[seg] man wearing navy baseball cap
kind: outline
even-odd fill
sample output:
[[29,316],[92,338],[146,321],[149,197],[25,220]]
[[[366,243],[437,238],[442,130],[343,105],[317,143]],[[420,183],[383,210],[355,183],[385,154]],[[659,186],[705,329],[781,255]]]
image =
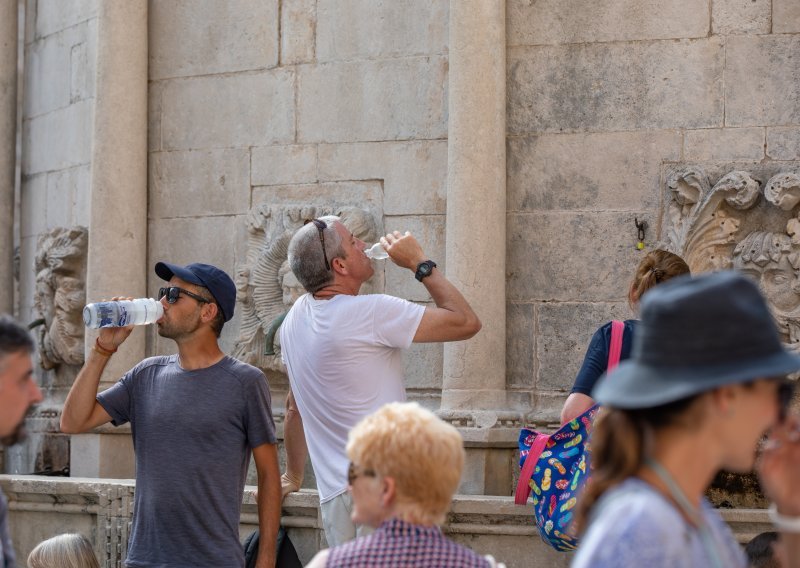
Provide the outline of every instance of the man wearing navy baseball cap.
[[280,520],[281,490],[274,424],[267,381],[261,371],[224,354],[217,343],[224,324],[234,316],[236,290],[233,280],[223,271],[209,264],[195,263],[184,266],[161,262],[155,265],[155,274],[169,283],[158,291],[165,314],[156,322],[159,335],[176,341],[178,354],[147,358],[125,374],[114,386],[98,394],[99,381],[108,360],[130,334],[133,327],[103,329],[73,385],[62,411],[61,428],[65,433],[82,433],[109,422],[117,426],[130,421],[135,450],[137,483],[134,501],[134,515],[126,561],[127,567],[244,567],[244,552],[239,540],[239,522],[243,488],[252,450],[258,475],[258,502],[260,531],[258,567],[274,566],[276,537]]

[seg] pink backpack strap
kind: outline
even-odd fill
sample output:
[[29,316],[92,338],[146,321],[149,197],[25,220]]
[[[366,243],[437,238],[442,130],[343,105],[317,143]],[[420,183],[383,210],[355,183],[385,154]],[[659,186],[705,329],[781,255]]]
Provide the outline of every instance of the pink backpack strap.
[[612,371],[619,363],[621,354],[623,333],[624,331],[624,324],[622,321],[614,320],[611,323],[611,337],[607,367],[607,371]]
[[550,438],[549,435],[538,434],[535,439],[531,447],[521,470],[519,479],[515,493],[515,504],[523,505],[526,504],[529,494],[531,490],[529,482],[534,472],[536,464],[540,456],[544,450]]

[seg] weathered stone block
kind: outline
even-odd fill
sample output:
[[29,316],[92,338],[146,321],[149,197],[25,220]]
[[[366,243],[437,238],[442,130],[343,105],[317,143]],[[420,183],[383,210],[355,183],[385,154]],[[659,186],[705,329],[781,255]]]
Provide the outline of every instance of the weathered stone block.
[[[20,213],[20,231],[22,237],[36,237],[47,229],[47,174],[40,174],[23,178],[21,186]],[[33,262],[31,258],[31,267]]]
[[800,4],[794,0],[772,0],[772,32],[776,34],[785,33],[793,33],[800,32]]
[[164,87],[162,102],[162,149],[190,149],[220,147],[245,147],[290,142],[294,137],[294,73],[285,69],[253,74],[242,74],[220,77],[203,77],[169,82]]
[[204,2],[201,10],[196,2],[188,0],[157,0],[149,3],[149,74],[151,79],[209,74],[268,68],[278,64],[278,0],[213,0]]
[[357,206],[371,211],[380,225],[383,197],[380,183],[373,181],[351,181],[349,182],[254,187],[252,191],[252,206],[255,207],[260,204],[314,206]]
[[715,0],[711,3],[712,9],[712,33],[716,35],[745,34],[766,34],[770,33],[772,11],[772,0]]
[[70,27],[95,17],[97,12],[97,0],[73,0],[67,3],[60,0],[37,0],[35,10],[26,13],[35,15],[35,38],[41,38]]
[[446,134],[446,116],[447,98],[445,90],[447,78],[447,61],[445,57],[433,56],[387,60],[370,60],[346,63],[334,63],[302,67],[298,76],[298,139],[303,142],[346,142],[401,139],[422,139],[443,138]]
[[623,0],[610,3],[601,3],[588,0],[565,2],[558,0],[510,0],[507,5],[508,45],[530,45],[580,43],[657,39],[675,39],[705,37],[708,32],[708,7],[706,3],[693,0]]
[[800,82],[796,81],[800,73],[800,58],[796,57],[800,50],[800,36],[736,36],[728,39],[726,49],[725,110],[726,126],[756,126],[783,125],[800,122]]
[[[448,537],[470,548],[483,555],[490,554],[499,562],[503,562],[508,568],[567,568],[574,557],[573,553],[558,552],[545,544],[537,534],[527,534],[522,537],[510,534],[472,534],[456,529],[445,529]],[[532,507],[526,511],[532,518]]]
[[287,145],[252,148],[251,153],[251,162],[252,166],[251,181],[253,186],[286,185],[314,183],[318,181],[317,166],[317,145]]
[[249,208],[250,189],[249,176],[250,163],[248,150],[244,149],[220,149],[189,151],[163,152],[151,153],[149,167],[149,215],[156,218],[197,216],[202,217],[213,211],[214,215],[245,213]]
[[[443,348],[443,343],[414,343],[403,355],[404,372],[406,389],[417,389],[425,391],[435,389],[441,390],[442,386]],[[435,306],[431,303],[426,305]]]
[[91,159],[93,112],[93,100],[84,100],[47,114],[23,121],[23,173],[27,175],[40,172],[56,170],[89,163]]
[[618,301],[626,296],[630,277],[642,253],[636,249],[637,235],[634,219],[645,220],[649,227],[646,240],[649,250],[656,233],[654,215],[651,211],[629,212],[591,212],[509,213],[507,228],[508,239],[507,260],[507,300],[511,302],[550,301],[574,301],[578,299],[585,302]]
[[654,129],[671,128],[697,128],[721,126],[723,121],[722,84],[724,58],[721,42],[715,38],[691,41],[667,41],[609,44],[586,44],[552,47],[514,48],[508,50],[508,130],[511,135],[545,131]]
[[157,151],[162,149],[162,99],[164,86],[168,84],[167,82],[149,82],[148,87],[148,151]]
[[447,162],[447,140],[426,140],[422,141],[319,145],[319,176],[323,180],[360,179],[382,179],[384,186],[384,213],[388,215],[443,214],[446,210]]
[[317,0],[283,0],[281,7],[281,51],[280,56],[282,65],[288,65],[314,62],[315,52],[316,8]]
[[800,127],[777,127],[777,128],[767,128],[767,156],[774,160],[796,160],[800,159]]
[[510,138],[508,142],[508,210],[605,208],[656,207],[659,201],[660,162],[680,159],[681,134],[671,131],[570,134],[559,134]]
[[[93,21],[91,26],[87,22],[50,35],[29,45],[26,50],[26,57],[24,111],[26,117],[36,116],[66,107],[73,100],[72,91],[74,87],[79,87],[84,96],[77,98],[88,98],[90,87],[93,92],[94,78],[94,48],[96,32],[96,26]],[[90,45],[92,53],[90,58],[88,53]],[[81,58],[81,49],[85,51]]]
[[[426,256],[436,262],[438,268],[446,273],[445,250],[445,215],[429,215],[427,216],[397,216],[385,218],[385,229],[387,233],[397,230],[401,232],[410,231],[420,244]],[[417,302],[430,302],[431,298],[423,284],[416,280],[412,271],[395,265],[390,259],[382,261],[376,261],[376,270],[380,270],[378,264],[383,263],[385,267],[386,281],[386,293]]]
[[506,314],[506,384],[512,388],[533,388],[536,365],[534,357],[534,348],[536,332],[536,322],[533,304],[526,304],[508,303]]
[[761,128],[724,128],[722,129],[708,129],[689,131],[685,132],[684,153],[684,159],[691,161],[732,160],[743,160],[747,159],[758,160],[764,158],[765,138],[765,130]]
[[[617,303],[568,303],[540,304],[537,308],[539,325],[537,329],[536,346],[536,357],[539,363],[536,383],[537,389],[570,391],[582,363],[591,337],[600,326],[613,319],[627,319],[631,317],[631,310],[625,301]],[[633,263],[624,275],[629,281],[632,277],[636,267]],[[625,295],[626,287],[620,289],[621,295]]]
[[87,165],[51,173],[47,175],[47,192],[46,219],[48,228],[80,225],[88,227],[90,214],[89,203],[91,176],[91,167]]
[[317,60],[324,61],[379,57],[394,57],[410,55],[438,54],[446,52],[448,43],[448,0],[396,0],[392,1],[358,0],[318,0],[317,11]]

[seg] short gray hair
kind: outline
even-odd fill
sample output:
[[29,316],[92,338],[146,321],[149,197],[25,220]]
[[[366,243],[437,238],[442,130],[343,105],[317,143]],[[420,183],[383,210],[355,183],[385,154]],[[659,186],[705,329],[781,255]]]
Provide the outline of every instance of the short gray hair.
[[93,550],[91,542],[82,534],[69,533],[56,536],[39,543],[31,552],[27,561],[29,568],[99,568],[99,564]]
[[[334,271],[326,269],[324,257],[318,229],[313,223],[308,223],[297,231],[290,241],[288,249],[288,260],[292,271],[300,282],[308,292],[313,294],[333,281]],[[323,230],[325,246],[325,251],[328,261],[332,265],[334,259],[345,256],[341,237],[334,227],[334,223],[341,223],[340,217],[329,215],[318,218],[328,226]]]

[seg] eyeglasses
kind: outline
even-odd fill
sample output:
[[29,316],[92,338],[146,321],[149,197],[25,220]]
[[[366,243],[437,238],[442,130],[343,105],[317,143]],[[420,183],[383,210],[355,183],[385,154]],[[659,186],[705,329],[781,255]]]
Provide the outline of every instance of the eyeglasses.
[[779,407],[779,421],[782,422],[786,419],[795,388],[795,383],[784,378],[779,384],[777,391],[777,395]]
[[304,221],[304,225],[309,223],[313,223],[318,230],[320,240],[322,247],[323,254],[326,270],[329,271],[331,270],[330,264],[327,258],[324,236],[324,231],[327,227],[326,223],[318,219],[308,219]]
[[356,479],[361,476],[372,477],[376,477],[376,472],[372,470],[363,470],[358,472],[356,467],[354,463],[350,462],[348,468],[347,475],[348,479],[348,483],[351,487]]
[[181,294],[188,296],[202,303],[212,303],[212,301],[201,296],[179,287],[171,286],[173,287],[163,287],[159,289],[158,298],[160,300],[166,296],[167,301],[169,304],[173,304],[177,302]]

